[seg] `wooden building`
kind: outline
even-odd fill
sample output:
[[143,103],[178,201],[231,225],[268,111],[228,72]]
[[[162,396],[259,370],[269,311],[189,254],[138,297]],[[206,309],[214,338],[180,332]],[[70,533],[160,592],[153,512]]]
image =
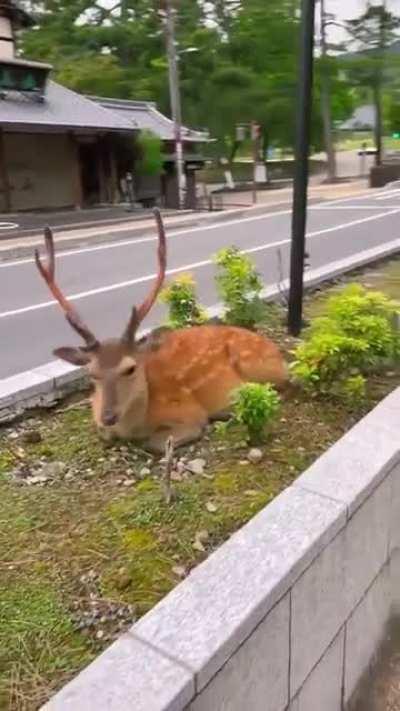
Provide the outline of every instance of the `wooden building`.
[[[168,207],[177,207],[178,198],[173,141],[173,124],[151,103],[82,96],[50,80],[51,66],[15,57],[14,36],[18,29],[31,23],[30,17],[20,9],[14,0],[0,0],[0,212],[58,209],[68,207],[80,208],[100,204],[115,204],[121,200],[121,182],[128,170],[134,176],[135,198],[147,204],[156,201]],[[151,130],[162,139],[165,153],[164,173],[151,179],[139,176],[135,168],[135,137],[144,129]],[[203,165],[203,159],[197,153],[197,145],[208,140],[204,134],[184,129],[185,164],[187,179],[187,207],[193,207],[195,202],[195,170]]]

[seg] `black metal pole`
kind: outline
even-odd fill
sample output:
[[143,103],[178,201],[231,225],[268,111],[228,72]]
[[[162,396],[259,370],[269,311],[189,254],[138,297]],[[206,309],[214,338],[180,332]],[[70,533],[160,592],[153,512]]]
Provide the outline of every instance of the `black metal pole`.
[[312,101],[313,67],[314,34],[315,16],[315,0],[302,0],[300,47],[298,86],[295,161],[294,189],[292,215],[292,230],[288,324],[290,333],[295,336],[300,333],[302,325],[303,288],[304,261],[305,255],[305,239],[307,208],[308,174],[308,166]]

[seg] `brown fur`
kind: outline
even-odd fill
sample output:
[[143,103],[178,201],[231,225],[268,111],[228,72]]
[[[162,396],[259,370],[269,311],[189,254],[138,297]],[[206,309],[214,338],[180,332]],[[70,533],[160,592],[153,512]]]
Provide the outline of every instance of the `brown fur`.
[[[92,403],[95,422],[105,436],[144,440],[145,446],[156,451],[163,451],[167,438],[172,434],[176,446],[192,441],[200,436],[208,421],[229,410],[233,390],[245,382],[270,382],[279,387],[288,379],[286,365],[278,349],[272,342],[260,335],[243,329],[225,326],[202,326],[165,333],[154,342],[150,339],[132,349],[118,341],[111,341],[101,344],[97,353],[90,354],[88,370],[96,379]],[[112,426],[105,427],[103,414],[112,410],[118,419]],[[121,374],[135,364],[135,372],[131,375]]]
[[134,438],[143,441],[145,446],[154,451],[163,452],[168,439],[172,436],[175,447],[199,438],[207,422],[225,415],[230,406],[232,393],[240,385],[249,381],[282,385],[287,379],[286,365],[278,349],[272,342],[260,335],[243,329],[225,326],[201,326],[183,330],[171,331],[159,329],[146,338],[136,341],[137,329],[154,304],[165,277],[167,248],[165,231],[160,213],[156,208],[155,215],[158,231],[158,274],[149,294],[138,308],[134,307],[126,329],[121,339],[99,342],[64,295],[56,282],[54,238],[50,229],[45,229],[46,264],[42,263],[39,252],[34,253],[39,272],[63,310],[69,323],[86,343],[83,348],[65,347],[56,350],[54,354],[70,363],[86,367],[95,385],[92,401],[94,419],[104,437]]

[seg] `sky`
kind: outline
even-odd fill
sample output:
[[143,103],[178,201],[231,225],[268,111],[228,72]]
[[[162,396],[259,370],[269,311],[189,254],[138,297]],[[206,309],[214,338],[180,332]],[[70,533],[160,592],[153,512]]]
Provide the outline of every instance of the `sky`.
[[[336,17],[339,22],[347,19],[351,19],[362,13],[365,9],[367,4],[366,0],[326,0],[326,11],[336,15]],[[345,36],[344,31],[337,28],[331,30],[331,41],[342,41]],[[387,9],[394,11],[397,7],[397,11],[399,10],[400,0],[386,0]],[[383,0],[372,0],[372,4],[381,4]]]

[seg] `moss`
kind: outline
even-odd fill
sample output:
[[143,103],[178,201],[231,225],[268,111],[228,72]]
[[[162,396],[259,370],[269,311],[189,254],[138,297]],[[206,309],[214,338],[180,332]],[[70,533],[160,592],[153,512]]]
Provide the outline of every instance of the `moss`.
[[64,609],[57,591],[40,579],[17,576],[7,581],[3,580],[0,586],[0,707],[9,709],[36,708],[45,701],[54,683],[54,678],[65,678],[81,665],[89,661],[92,656],[87,642],[74,632],[68,615]]
[[[12,452],[8,450],[4,447],[0,452],[0,478],[4,477],[7,473],[15,467],[16,459]],[[1,440],[0,442],[0,446],[2,446]]]
[[151,551],[155,549],[157,545],[157,541],[153,535],[147,531],[139,529],[131,529],[124,534],[123,539],[123,544],[129,552],[135,552],[142,553],[146,551]]

